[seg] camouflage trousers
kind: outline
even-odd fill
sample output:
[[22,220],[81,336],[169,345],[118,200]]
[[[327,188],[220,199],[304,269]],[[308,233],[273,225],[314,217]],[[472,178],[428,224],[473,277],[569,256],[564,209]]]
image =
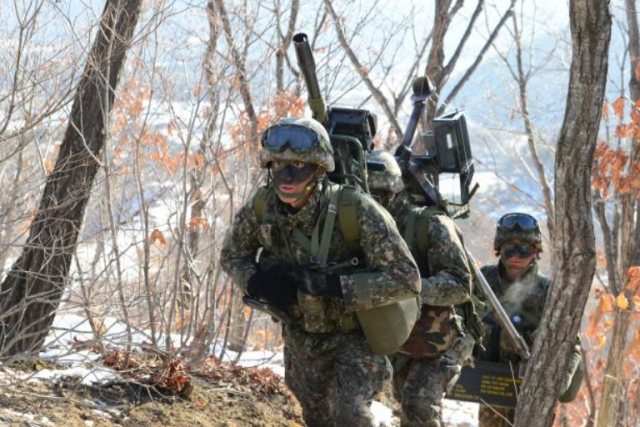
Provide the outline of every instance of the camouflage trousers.
[[394,371],[393,384],[394,397],[400,402],[402,407],[401,427],[443,427],[442,416],[442,401],[446,392],[454,385],[461,372],[461,366],[453,359],[446,357],[423,359],[412,358],[398,353],[391,358]]
[[341,334],[310,334],[292,327],[286,327],[284,332],[285,340],[285,381],[302,406],[305,423],[309,427],[345,427],[372,427],[373,419],[370,407],[374,396],[382,391],[385,383],[389,381],[391,374],[390,364],[386,357],[373,354],[360,331]]
[[510,408],[498,407],[481,404],[479,411],[479,427],[510,427],[514,425],[515,413],[515,408]]

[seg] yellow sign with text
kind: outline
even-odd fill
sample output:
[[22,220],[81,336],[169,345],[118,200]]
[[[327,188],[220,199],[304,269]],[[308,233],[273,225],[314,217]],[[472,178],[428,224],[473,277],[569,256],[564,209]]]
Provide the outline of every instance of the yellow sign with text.
[[445,396],[449,399],[483,403],[495,406],[510,407],[515,407],[517,403],[517,395],[521,380],[518,376],[518,366],[514,365],[484,362],[476,362],[474,367],[464,367],[458,381],[451,392]]

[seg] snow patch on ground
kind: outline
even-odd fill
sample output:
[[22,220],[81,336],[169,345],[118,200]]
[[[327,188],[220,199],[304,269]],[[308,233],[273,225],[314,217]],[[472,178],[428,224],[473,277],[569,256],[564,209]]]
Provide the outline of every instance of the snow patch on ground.
[[[443,418],[444,426],[449,427],[478,427],[478,404],[474,403],[444,399],[443,404]],[[263,350],[261,351],[248,351],[243,353],[237,364],[246,367],[259,367],[268,368],[278,375],[284,376],[284,364],[283,353],[280,351],[276,352]],[[392,410],[380,402],[374,401],[371,408],[374,416],[374,425],[378,427],[399,427],[400,424],[398,418],[394,416]],[[220,358],[225,361],[232,361],[236,359],[237,353],[231,351],[227,351]]]
[[[62,365],[59,369],[47,367],[29,375],[20,375],[23,381],[48,379],[52,380],[64,377],[78,377],[83,384],[92,385],[114,381],[119,378],[118,373],[96,362],[101,356],[89,350],[75,350],[72,345],[79,339],[91,339],[92,335],[88,322],[80,316],[59,313],[55,320],[52,332],[47,339],[47,344],[40,354],[40,359]],[[213,353],[225,362],[233,362],[237,360],[237,364],[244,367],[268,368],[280,376],[284,376],[284,358],[281,349],[277,351],[246,351],[240,356],[235,352],[227,350],[222,354],[220,347],[215,347]],[[478,427],[477,415],[478,404],[444,399],[443,404],[443,415],[444,425],[448,427]],[[399,427],[399,421],[390,408],[379,402],[373,401],[372,408],[376,427]],[[0,371],[0,381],[6,380],[13,376],[10,369],[3,367]],[[121,333],[122,328],[115,321],[110,325],[112,332]],[[53,425],[47,420],[39,419],[38,424],[44,426]],[[12,410],[0,408],[0,413],[7,413]],[[20,414],[26,417],[35,417],[35,414]]]

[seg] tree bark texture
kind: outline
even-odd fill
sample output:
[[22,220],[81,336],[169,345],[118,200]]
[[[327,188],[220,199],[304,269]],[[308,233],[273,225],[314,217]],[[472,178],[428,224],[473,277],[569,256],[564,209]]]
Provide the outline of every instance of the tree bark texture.
[[608,1],[594,0],[570,0],[570,9],[573,55],[570,72],[569,90],[564,120],[556,152],[555,175],[556,233],[554,244],[556,256],[555,279],[550,291],[531,359],[524,378],[516,414],[516,426],[539,427],[552,425],[561,383],[568,366],[570,353],[576,337],[589,293],[595,269],[595,243],[591,201],[591,170],[601,116],[607,73],[612,20]]
[[107,0],[98,31],[74,99],[70,120],[64,136],[54,170],[47,179],[41,201],[22,253],[1,285],[0,313],[0,355],[9,356],[25,352],[38,350],[47,335],[67,280],[72,256],[75,251],[85,209],[90,196],[93,181],[99,166],[100,151],[103,147],[108,118],[115,96],[115,90],[127,50],[130,46],[141,8],[141,0]]

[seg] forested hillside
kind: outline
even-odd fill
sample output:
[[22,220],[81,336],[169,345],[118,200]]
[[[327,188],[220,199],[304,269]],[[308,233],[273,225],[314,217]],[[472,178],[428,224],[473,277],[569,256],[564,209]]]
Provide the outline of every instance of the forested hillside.
[[[1,404],[23,414],[37,406],[45,412],[61,401],[73,408],[32,425],[64,425],[67,413],[80,425],[302,425],[300,409],[279,376],[266,371],[235,369],[246,351],[282,352],[281,327],[265,314],[248,308],[219,264],[219,251],[234,215],[266,177],[258,162],[260,132],[286,116],[310,116],[307,91],[294,51],[293,34],[306,33],[314,56],[320,89],[329,107],[368,109],[377,116],[376,148],[395,149],[401,141],[411,114],[413,79],[427,74],[435,86],[412,146],[415,154],[425,153],[423,133],[431,129],[434,118],[463,109],[466,115],[478,188],[470,203],[469,218],[457,220],[469,249],[480,263],[494,263],[493,240],[496,220],[506,212],[529,212],[543,224],[542,270],[557,281],[545,313],[549,321],[532,354],[545,362],[555,338],[581,334],[586,372],[577,400],[557,407],[555,420],[537,420],[539,426],[633,426],[638,418],[640,275],[640,218],[639,71],[640,43],[635,1],[613,0],[608,14],[579,15],[594,8],[594,0],[570,0],[568,4],[541,0],[444,0],[439,2],[368,0],[267,1],[115,0],[13,0],[0,3],[0,196],[0,379],[7,387],[0,395]],[[76,368],[79,362],[90,372],[97,366],[121,374],[104,389],[75,380],[18,384],[46,368]],[[521,419],[556,404],[554,385],[529,376],[525,396],[546,395],[523,410]],[[128,414],[93,417],[102,400]],[[141,392],[159,406],[136,417]],[[442,177],[442,196],[456,201],[456,184]],[[25,419],[0,413],[0,422],[16,426]],[[377,400],[391,409],[396,405],[386,394]],[[194,394],[183,392],[186,383],[193,386]],[[207,421],[191,413],[205,412]]]

